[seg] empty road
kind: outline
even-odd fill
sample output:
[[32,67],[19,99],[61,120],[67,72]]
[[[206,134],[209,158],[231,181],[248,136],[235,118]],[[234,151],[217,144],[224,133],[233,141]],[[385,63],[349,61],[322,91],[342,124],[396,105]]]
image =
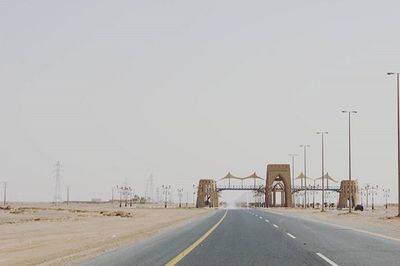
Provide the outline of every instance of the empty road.
[[84,263],[83,265],[164,265],[170,262],[180,265],[400,265],[400,241],[391,240],[336,226],[273,213],[255,209],[234,209],[232,210],[217,210],[204,218],[180,228],[133,245],[102,255]]

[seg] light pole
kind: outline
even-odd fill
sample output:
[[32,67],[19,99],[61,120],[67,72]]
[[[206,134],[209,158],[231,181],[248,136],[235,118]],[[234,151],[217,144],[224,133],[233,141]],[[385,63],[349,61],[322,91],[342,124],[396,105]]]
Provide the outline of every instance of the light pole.
[[304,206],[306,209],[307,205],[307,187],[306,183],[307,177],[307,170],[306,172],[307,166],[307,156],[306,158],[307,152],[306,153],[307,147],[310,147],[310,145],[306,144],[302,145],[299,146],[302,147],[304,152],[304,185],[305,189],[304,198]]
[[195,199],[196,191],[196,187],[194,183],[193,186],[193,207],[197,207],[197,204],[195,204]]
[[183,188],[179,189],[177,189],[179,200],[179,208],[181,208],[181,202],[183,194]]
[[314,182],[313,186],[314,184],[313,189],[313,208],[312,206],[313,210],[315,207],[315,191],[316,185],[316,181],[314,178],[313,182],[314,180]]
[[[297,154],[289,154],[290,158],[291,156],[292,162],[292,199],[294,203],[294,183],[295,167],[295,157],[299,155]],[[294,205],[295,207],[295,202]]]
[[396,75],[397,87],[397,94],[396,98],[397,104],[397,156],[398,176],[398,215],[400,218],[400,126],[399,122],[400,116],[399,95],[399,87],[400,85],[399,74],[397,71],[396,73],[392,72],[388,72],[387,75]]
[[321,155],[321,161],[322,179],[322,210],[320,211],[324,212],[325,211],[324,206],[325,208],[324,201],[325,194],[324,185],[324,166],[324,135],[329,133],[325,131],[320,131],[316,133],[320,135],[321,135],[321,141],[322,139],[321,148],[322,146]]
[[374,196],[377,195],[376,191],[375,190],[371,190],[372,198],[372,210],[374,210]]
[[371,188],[369,184],[368,183],[365,187],[366,202],[366,209],[368,209],[369,192],[370,188]]
[[341,112],[344,113],[348,113],[348,123],[349,137],[348,135],[349,143],[349,213],[351,213],[353,205],[352,196],[352,190],[351,171],[351,114],[356,114],[357,112],[358,111],[351,110],[349,111],[345,110]]
[[387,204],[388,196],[389,198],[390,189],[383,189],[384,196],[385,200],[385,209],[387,209],[388,205]]
[[7,200],[7,182],[4,182],[4,196],[3,194],[4,198],[3,204],[5,207]]
[[67,186],[67,207],[69,204],[69,194],[70,188],[71,187]]

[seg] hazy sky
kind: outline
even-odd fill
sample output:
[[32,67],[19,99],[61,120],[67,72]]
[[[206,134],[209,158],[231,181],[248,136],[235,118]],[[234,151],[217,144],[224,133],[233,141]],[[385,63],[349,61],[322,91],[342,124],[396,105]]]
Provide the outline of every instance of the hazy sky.
[[[11,1],[0,1],[0,181],[8,180],[10,200],[52,200],[54,192],[54,166],[57,159],[63,163],[62,186],[71,185],[71,199],[110,198],[112,185],[122,184],[125,179],[140,193],[144,193],[146,180],[152,172],[157,185],[168,184],[190,188],[200,177],[220,178],[229,171],[240,177],[255,171],[264,177],[267,163],[289,163],[289,153],[303,154],[299,144],[310,143],[308,171],[310,176],[320,176],[320,137],[314,133],[321,129],[329,131],[326,141],[326,170],[338,179],[347,178],[347,117],[341,113],[341,109],[354,109],[360,112],[353,118],[353,175],[361,184],[368,183],[390,187],[392,200],[397,199],[396,128],[396,101],[395,78],[386,76],[386,71],[400,71],[400,37],[397,27],[400,23],[400,3],[396,1],[307,0],[303,1],[83,1]],[[298,156],[296,172],[302,171],[303,157]]]

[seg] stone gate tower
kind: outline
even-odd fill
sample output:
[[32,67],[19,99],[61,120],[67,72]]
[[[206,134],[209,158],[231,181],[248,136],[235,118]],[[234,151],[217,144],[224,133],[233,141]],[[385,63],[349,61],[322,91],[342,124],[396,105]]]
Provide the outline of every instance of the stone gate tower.
[[207,207],[205,206],[214,207],[218,207],[218,198],[217,185],[215,180],[209,179],[201,179],[199,182],[198,190],[197,195],[197,200],[196,207],[198,208]]
[[[348,180],[343,180],[342,182],[341,180],[340,193],[339,198],[338,209],[347,208],[349,207],[350,186],[350,181]],[[352,195],[352,205],[353,207],[359,204],[360,204],[359,191],[358,182],[354,180],[351,181]]]
[[267,167],[267,171],[265,191],[265,207],[273,207],[277,206],[277,202],[276,193],[279,192],[281,193],[281,202],[280,206],[285,207],[292,207],[291,183],[290,164],[268,164]]

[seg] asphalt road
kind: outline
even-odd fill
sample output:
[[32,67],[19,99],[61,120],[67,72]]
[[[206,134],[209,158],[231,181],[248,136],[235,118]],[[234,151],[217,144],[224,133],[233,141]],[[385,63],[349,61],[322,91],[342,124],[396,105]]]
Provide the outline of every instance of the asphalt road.
[[[255,209],[228,210],[226,216],[218,227],[201,243],[179,261],[177,265],[336,265],[400,265],[400,242],[383,238],[341,227],[292,217],[288,215],[282,215]],[[137,244],[120,249],[95,258],[82,265],[164,265],[201,237],[223,217],[226,210],[218,210],[207,217],[173,231],[152,238]]]

